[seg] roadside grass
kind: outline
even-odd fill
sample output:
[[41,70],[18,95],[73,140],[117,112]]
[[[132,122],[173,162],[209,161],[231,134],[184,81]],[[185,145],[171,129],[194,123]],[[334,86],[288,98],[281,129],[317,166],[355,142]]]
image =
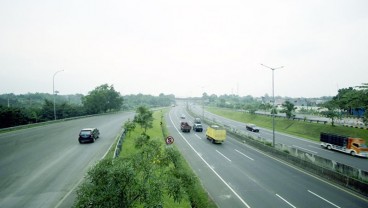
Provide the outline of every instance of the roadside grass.
[[[307,121],[292,120],[284,118],[279,118],[275,117],[275,131],[281,132],[289,134],[319,142],[320,134],[321,132],[332,133],[336,134],[349,136],[354,137],[361,138],[368,142],[367,134],[368,130],[364,129],[347,127],[341,126],[333,126],[330,124],[315,123],[311,123]],[[245,123],[252,123],[260,127],[268,129],[272,129],[272,117],[268,116],[261,115],[251,114],[245,112],[241,112],[229,109],[218,108],[214,107],[206,107],[206,111],[207,110],[212,113],[234,120]]]
[[[217,207],[213,201],[209,197],[207,193],[204,189],[198,178],[197,178],[188,164],[185,159],[181,156],[184,171],[189,173],[194,178],[196,178],[196,183],[191,189],[190,193],[186,193],[188,196],[184,197],[180,203],[175,202],[173,198],[170,198],[167,193],[164,197],[164,202],[163,207],[179,207],[177,208],[186,207],[191,207],[191,204],[189,198],[193,198],[193,194],[195,198],[198,198],[194,201],[200,201],[200,206],[196,207],[206,207],[213,208]],[[166,148],[166,144],[164,139],[168,134],[165,122],[163,118],[164,114],[168,112],[168,108],[165,109],[154,111],[153,114],[154,119],[153,124],[153,128],[147,129],[146,134],[150,136],[151,139],[162,141],[162,148]],[[135,130],[126,135],[125,139],[123,140],[122,149],[119,157],[128,157],[134,154],[138,151],[135,147],[134,142],[135,138],[139,137],[143,131],[138,124],[135,129]],[[173,144],[169,147],[177,149]],[[162,122],[162,126],[161,126],[160,122]]]

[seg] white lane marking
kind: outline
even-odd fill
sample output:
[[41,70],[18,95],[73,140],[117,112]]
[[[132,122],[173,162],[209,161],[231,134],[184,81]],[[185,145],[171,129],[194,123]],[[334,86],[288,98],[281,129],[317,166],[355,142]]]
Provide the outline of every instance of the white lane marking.
[[244,156],[253,161],[254,161],[254,159],[248,156],[241,152],[236,149],[234,149],[235,151]]
[[324,198],[309,190],[308,191],[308,192],[323,200],[332,205],[338,208],[340,208],[340,207],[331,202]]
[[323,148],[319,147],[321,146],[317,147],[311,145],[307,145],[312,148],[321,150]]
[[230,159],[223,154],[217,150],[215,151],[221,155],[230,162],[232,162]]
[[[296,170],[315,179],[320,181],[348,194],[366,202],[368,202],[367,198],[365,197],[363,197],[352,192],[347,189],[342,188],[330,182],[305,171],[295,166],[281,160],[277,158],[267,154],[255,148],[252,149],[252,150],[257,152],[260,154],[264,155],[264,156],[272,159],[278,162]],[[252,146],[248,145],[238,141],[237,139],[233,138],[232,139],[232,140],[240,145],[242,145],[252,148]],[[229,138],[231,138],[230,136]]]
[[303,150],[316,154],[317,154],[317,152],[304,148],[296,145],[292,145],[292,146],[297,148]]
[[250,208],[250,206],[240,197],[238,193],[233,190],[229,184],[215,171],[213,167],[209,165],[209,164],[194,148],[187,140],[177,128],[174,124],[174,123],[171,117],[171,114],[169,114],[170,121],[171,121],[174,127],[179,134],[189,146],[200,158],[214,173],[230,190],[245,206],[245,207]]
[[202,139],[201,137],[196,134],[195,135],[197,138]]
[[308,145],[309,147],[317,149],[324,151],[329,152],[333,154],[334,152],[330,150],[328,150],[322,147],[317,147],[310,145]]
[[291,206],[291,207],[296,208],[296,207],[282,197],[280,195],[276,194],[276,196],[277,196],[281,199],[286,203]]

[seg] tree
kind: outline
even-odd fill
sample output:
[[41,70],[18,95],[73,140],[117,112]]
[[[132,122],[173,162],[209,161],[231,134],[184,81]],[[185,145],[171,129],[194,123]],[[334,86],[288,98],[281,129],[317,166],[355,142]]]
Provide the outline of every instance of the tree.
[[153,119],[153,115],[152,111],[150,111],[147,107],[141,106],[137,108],[136,113],[136,114],[133,121],[141,126],[142,129],[144,129],[144,134],[147,130],[147,129],[152,127]]
[[[44,99],[44,104],[42,105],[41,116],[42,121],[53,120],[54,118],[54,111],[53,102],[47,99]],[[55,106],[56,112],[59,113],[58,109],[59,108]],[[57,118],[59,118],[59,114],[57,114]]]
[[293,106],[295,105],[289,101],[285,101],[282,105],[283,109],[279,112],[285,113],[287,118],[289,119],[293,117],[294,115],[293,113],[296,109],[297,108]]
[[1,105],[0,106],[0,128],[3,128],[15,126],[25,124],[27,124],[28,120],[24,111],[24,109],[16,107],[5,107]]
[[248,111],[250,114],[256,114],[254,113],[258,110],[259,106],[258,105],[253,103],[254,104],[247,104],[244,106],[244,110]]
[[327,110],[322,112],[321,111],[322,115],[326,116],[326,117],[331,119],[331,125],[334,126],[335,126],[334,123],[335,123],[335,119],[339,117],[340,115],[337,109],[338,109],[338,107],[336,103],[333,100],[329,101],[323,104],[323,107],[327,108]]
[[82,102],[87,112],[87,113],[91,114],[104,113],[108,111],[115,111],[120,110],[121,106],[122,106],[123,100],[119,92],[115,91],[113,85],[110,86],[106,84],[97,87],[93,90],[86,96],[82,98]]
[[134,122],[129,119],[127,119],[129,120],[125,122],[123,126],[125,130],[125,131],[129,136],[130,134],[133,130],[134,130],[136,126]]

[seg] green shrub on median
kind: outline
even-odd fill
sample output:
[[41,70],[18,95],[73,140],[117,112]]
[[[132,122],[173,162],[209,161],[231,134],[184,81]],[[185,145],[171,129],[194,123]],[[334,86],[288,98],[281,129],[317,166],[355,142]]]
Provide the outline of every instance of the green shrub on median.
[[151,129],[145,129],[146,133],[142,133],[141,129],[137,128],[129,133],[124,140],[120,157],[113,160],[109,158],[104,159],[89,171],[85,181],[79,188],[77,192],[77,199],[75,203],[75,207],[216,207],[203,189],[198,179],[193,173],[185,161],[177,150],[175,146],[166,146],[164,139],[166,131],[165,125],[161,125],[163,112],[157,111],[153,113],[153,124]]

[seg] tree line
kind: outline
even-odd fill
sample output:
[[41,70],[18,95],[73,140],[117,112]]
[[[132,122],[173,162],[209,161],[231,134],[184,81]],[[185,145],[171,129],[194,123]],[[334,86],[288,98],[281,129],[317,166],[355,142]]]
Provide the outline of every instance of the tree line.
[[[99,86],[98,86],[86,95],[79,94],[73,95],[54,95],[46,93],[30,93],[23,95],[6,94],[0,95],[0,128],[4,128],[33,123],[43,122],[58,119],[62,119],[87,115],[97,114],[122,110],[130,110],[139,105],[143,105],[149,107],[169,106],[174,102],[175,96],[161,94],[157,97],[149,95],[141,95],[143,94],[123,96],[115,90],[113,85],[104,84]],[[54,98],[55,100],[55,116],[54,113]]]
[[361,86],[345,88],[338,90],[338,94],[329,101],[323,104],[323,108],[324,107],[328,109],[324,112],[325,116],[332,119],[332,125],[334,124],[334,120],[341,117],[345,115],[358,117],[362,119],[365,124],[368,124],[368,83],[363,83]]
[[[275,100],[278,99],[286,100],[281,104],[281,108],[280,112],[285,114],[287,118],[294,118],[296,109],[295,104],[297,103],[302,106],[301,112],[309,114],[316,114],[316,113],[331,119],[333,126],[335,119],[343,117],[354,117],[361,118],[365,124],[368,124],[368,83],[364,83],[360,86],[339,89],[336,96],[328,97],[327,96],[319,98],[283,98],[279,96],[275,97]],[[257,110],[269,111],[273,114],[277,114],[279,110],[273,109],[272,102],[272,98],[266,95],[259,98],[255,98],[249,95],[247,96],[241,97],[237,95],[224,95],[218,96],[213,94],[209,96],[207,93],[203,93],[202,97],[197,99],[193,98],[198,104],[225,108],[229,108],[243,110],[254,114]],[[312,109],[308,110],[308,107],[314,106],[321,109],[317,111]],[[323,101],[317,104],[317,100]]]

